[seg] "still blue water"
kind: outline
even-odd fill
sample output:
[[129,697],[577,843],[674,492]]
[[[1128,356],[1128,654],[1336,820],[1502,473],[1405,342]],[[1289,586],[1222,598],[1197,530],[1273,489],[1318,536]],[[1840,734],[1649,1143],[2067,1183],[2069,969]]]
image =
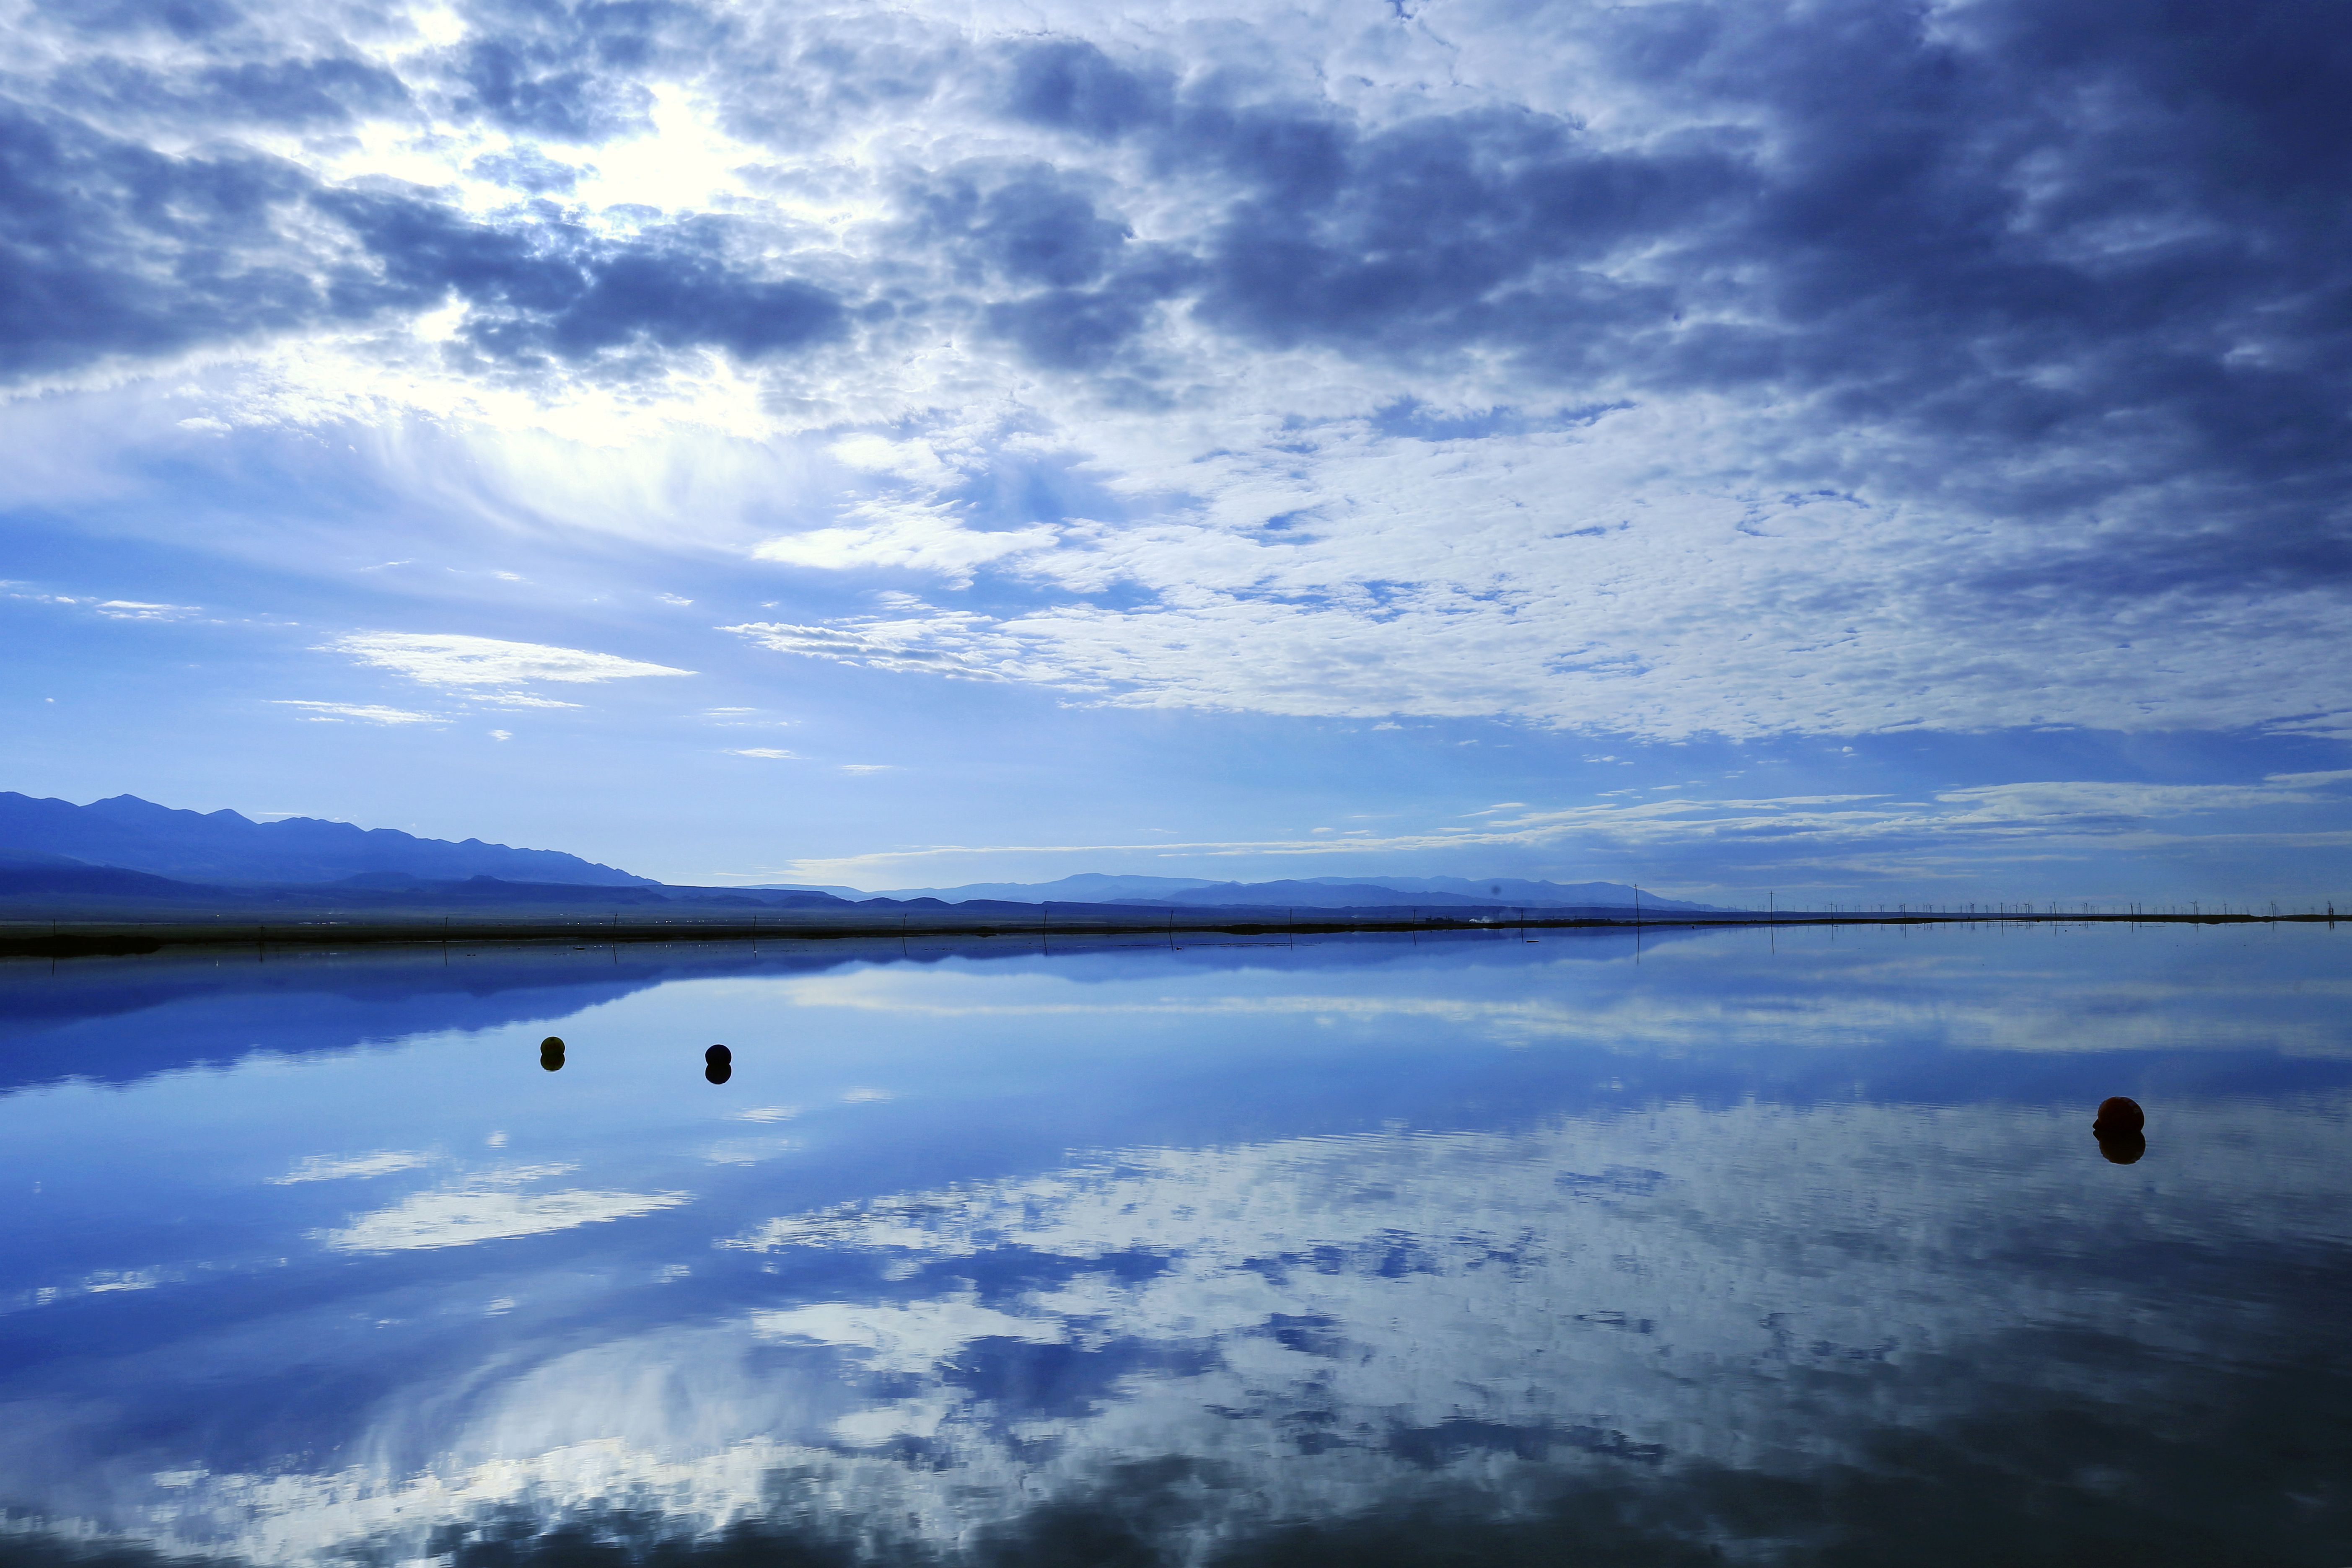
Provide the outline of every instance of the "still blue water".
[[[232,955],[0,967],[0,1562],[193,1556],[247,1563],[2352,1563],[2352,931],[2099,929],[1545,934],[1055,950],[1011,945]],[[2090,1134],[2093,1107],[2118,1092],[2147,1108],[2145,1157],[2115,1164]],[[705,1075],[711,1043],[732,1049],[725,1082]]]

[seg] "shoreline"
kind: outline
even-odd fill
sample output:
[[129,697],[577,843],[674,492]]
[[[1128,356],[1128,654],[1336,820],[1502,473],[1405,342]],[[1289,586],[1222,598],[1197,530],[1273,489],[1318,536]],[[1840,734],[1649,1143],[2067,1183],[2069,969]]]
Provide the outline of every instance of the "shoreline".
[[1372,918],[1344,919],[1319,909],[1305,919],[1235,918],[1233,911],[1192,917],[1150,919],[1131,909],[1091,918],[1065,908],[1018,920],[992,912],[959,920],[926,910],[922,919],[877,912],[860,920],[833,913],[799,918],[729,916],[625,921],[616,918],[469,920],[292,919],[278,922],[206,920],[0,919],[0,957],[126,956],[177,948],[331,948],[383,946],[606,946],[682,942],[824,942],[876,937],[1051,940],[1057,936],[1323,936],[1354,933],[1466,933],[1511,930],[1682,930],[1719,927],[2124,925],[2255,925],[2336,924],[2332,914],[1928,914],[1906,912],[1680,915],[1662,917],[1510,915],[1398,918],[1382,910]]

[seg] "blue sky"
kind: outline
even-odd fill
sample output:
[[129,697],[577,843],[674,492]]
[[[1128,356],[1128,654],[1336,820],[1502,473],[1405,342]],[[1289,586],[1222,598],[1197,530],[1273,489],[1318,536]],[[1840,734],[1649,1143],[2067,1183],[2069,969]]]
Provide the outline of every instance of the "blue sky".
[[83,800],[111,793],[563,849],[669,880],[933,884],[1100,870],[1234,877],[1406,873],[1634,879],[1693,897],[2307,900],[2352,889],[2352,687],[2345,679],[2352,389],[2352,41],[2334,6],[2272,2],[2222,11],[2135,3],[814,6],[75,0],[7,9],[0,72],[0,603],[11,789]]

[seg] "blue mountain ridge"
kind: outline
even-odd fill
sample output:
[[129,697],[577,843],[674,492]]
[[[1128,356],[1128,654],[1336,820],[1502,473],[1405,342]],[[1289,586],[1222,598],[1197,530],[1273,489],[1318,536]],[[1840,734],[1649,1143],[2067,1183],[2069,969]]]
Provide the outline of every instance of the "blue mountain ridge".
[[[381,907],[680,904],[711,907],[811,907],[835,904],[919,907],[1078,904],[1174,908],[1632,908],[1637,896],[1631,885],[1599,882],[1570,884],[1508,878],[1333,876],[1255,883],[1087,872],[1041,883],[1000,883],[871,892],[841,885],[773,884],[724,887],[670,885],[559,852],[417,838],[406,832],[299,817],[259,823],[229,810],[206,813],[167,808],[125,794],[78,807],[65,800],[0,791],[0,902],[62,906],[78,904],[191,905],[331,901]],[[1716,907],[1643,894],[1639,903],[1661,913],[1712,913]]]
[[363,830],[352,824],[299,817],[258,823],[227,809],[209,813],[167,808],[125,794],[83,805],[0,791],[0,859],[20,868],[46,856],[173,879],[216,882],[325,883],[372,873],[399,873],[428,880],[464,880],[484,875],[516,882],[614,886],[658,886],[652,880],[559,852],[517,848],[469,839],[461,842],[425,839],[390,829]]

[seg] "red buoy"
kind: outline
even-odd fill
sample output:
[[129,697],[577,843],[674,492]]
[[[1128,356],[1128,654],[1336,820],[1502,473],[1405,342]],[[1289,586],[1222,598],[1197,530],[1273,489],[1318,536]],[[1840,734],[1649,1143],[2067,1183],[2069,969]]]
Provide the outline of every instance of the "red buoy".
[[2142,1134],[2145,1124],[2145,1117],[2141,1107],[2128,1097],[2114,1096],[2106,1099],[2099,1105],[2094,1124],[2095,1135],[2105,1136]]

